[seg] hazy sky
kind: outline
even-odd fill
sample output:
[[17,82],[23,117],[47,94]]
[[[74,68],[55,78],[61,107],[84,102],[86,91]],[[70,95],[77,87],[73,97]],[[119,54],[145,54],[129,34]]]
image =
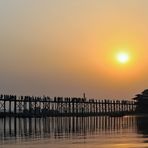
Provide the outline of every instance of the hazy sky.
[[[129,99],[144,89],[148,87],[148,8],[148,0],[0,0],[0,89],[1,93],[29,95],[69,96],[82,96],[83,92],[85,92],[87,97],[102,99],[108,98],[119,99]],[[124,50],[130,54],[130,61],[123,66],[116,61],[114,56],[118,50]]]

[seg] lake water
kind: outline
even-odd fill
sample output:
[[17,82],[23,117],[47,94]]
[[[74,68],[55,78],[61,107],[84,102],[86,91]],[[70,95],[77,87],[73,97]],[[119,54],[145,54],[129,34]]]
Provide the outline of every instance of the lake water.
[[50,148],[48,147],[55,148],[148,148],[148,117],[144,116],[136,116],[114,117],[109,117],[60,117],[38,118],[34,118],[30,119],[26,118],[24,119],[14,118],[10,118],[0,119],[0,148]]

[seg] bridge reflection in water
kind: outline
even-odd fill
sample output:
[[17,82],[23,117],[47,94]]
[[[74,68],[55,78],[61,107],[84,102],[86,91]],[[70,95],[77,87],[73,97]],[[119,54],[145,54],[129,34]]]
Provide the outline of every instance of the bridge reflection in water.
[[1,118],[0,121],[0,142],[2,143],[8,141],[23,140],[31,140],[47,138],[50,139],[69,138],[73,138],[76,136],[81,136],[81,138],[87,138],[87,136],[93,135],[106,133],[108,134],[112,134],[118,132],[123,132],[122,129],[127,130],[136,130],[137,121],[135,117],[130,116],[126,117],[113,117],[113,118],[105,116],[100,116],[102,117],[58,117],[38,118]]

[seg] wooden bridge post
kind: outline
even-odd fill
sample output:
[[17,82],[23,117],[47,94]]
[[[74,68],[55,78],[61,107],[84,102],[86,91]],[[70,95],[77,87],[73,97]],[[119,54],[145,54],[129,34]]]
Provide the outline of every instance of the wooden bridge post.
[[123,112],[123,104],[121,99],[120,102],[120,112]]
[[21,96],[21,98],[24,102],[24,104],[23,113],[28,112],[27,107],[27,101],[25,97],[23,96]]
[[131,101],[131,111],[133,111],[133,101]]
[[43,99],[42,101],[41,97],[39,97],[39,115],[41,115],[42,106],[41,103],[43,103]]
[[14,113],[16,117],[16,109],[17,111],[16,106],[17,102],[15,101],[17,101],[17,97],[15,95],[14,98]]
[[78,111],[79,101],[77,97],[76,102],[76,114],[78,114]]
[[68,104],[69,108],[68,106],[69,110],[69,115],[71,112],[71,102],[69,97],[68,100]]
[[64,109],[63,98],[59,97],[60,105],[60,113],[63,114],[64,113]]
[[111,112],[110,111],[110,100],[107,100],[107,113]]
[[131,110],[131,101],[129,101],[129,113]]
[[29,105],[29,111],[31,117],[32,115],[32,98],[30,97],[28,97],[29,101],[28,99]]
[[66,114],[68,114],[69,110],[69,105],[68,107],[69,103],[68,98],[65,98],[65,102],[66,110]]
[[126,112],[126,101],[124,101],[124,112]]
[[119,108],[119,112],[121,112],[121,102],[122,101],[118,100],[119,106],[118,104]]
[[45,103],[48,103],[48,111],[51,115],[51,102],[52,102],[51,98],[48,97],[48,102]]
[[101,113],[101,103],[99,99],[98,102],[98,113]]
[[127,112],[129,112],[129,101],[127,101]]
[[92,106],[93,102],[91,100],[90,103],[90,113],[92,114],[93,113],[92,109],[93,107]]
[[44,95],[42,99],[41,97],[41,107],[40,114],[43,116],[45,116],[45,97]]
[[134,113],[134,102],[132,100],[132,110]]
[[119,101],[115,100],[115,112],[118,112],[118,102]]
[[112,112],[111,111],[111,102],[112,101],[108,100],[108,113]]
[[111,109],[110,110],[112,114],[113,111],[113,101],[111,99],[110,105]]
[[122,104],[120,100],[118,101],[119,105],[118,104],[119,108],[119,112],[121,112],[121,106]]
[[105,113],[107,113],[107,100],[104,100],[104,105]]
[[5,94],[4,97],[4,115],[6,115],[6,99],[7,99]]
[[131,101],[129,101],[129,113],[131,109]]
[[91,112],[91,104],[89,100],[88,102],[88,106],[89,116]]
[[37,98],[35,96],[34,101],[34,108],[33,109],[34,115],[37,115]]
[[98,112],[98,100],[96,100],[95,103],[95,113],[97,116]]
[[91,115],[92,110],[91,106],[91,102],[90,99],[88,104],[89,106],[89,115]]
[[75,101],[73,97],[72,99],[72,115],[74,115],[74,101]]
[[112,114],[113,110],[113,106],[112,108],[113,104],[112,106],[113,101],[111,99],[110,104],[110,111]]
[[120,102],[121,104],[120,109],[122,113],[123,111],[123,101],[121,100]]
[[116,101],[114,99],[113,104],[113,112],[116,112]]
[[93,98],[93,115],[94,115],[96,111],[95,108],[96,110],[95,101]]
[[101,110],[102,114],[104,111],[104,107],[103,100],[101,100]]
[[9,114],[11,117],[11,99],[13,98],[10,98],[9,103]]

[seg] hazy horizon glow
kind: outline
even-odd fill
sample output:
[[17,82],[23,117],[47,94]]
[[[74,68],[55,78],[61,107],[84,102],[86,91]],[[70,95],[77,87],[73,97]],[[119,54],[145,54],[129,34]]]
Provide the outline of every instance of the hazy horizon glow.
[[[148,47],[147,39],[148,29],[147,31],[148,21],[148,0],[142,0],[81,0],[77,1],[73,0],[33,0],[29,1],[23,0],[18,0],[8,1],[0,1],[0,70],[0,92],[11,94],[34,95],[65,96],[81,96],[85,92],[87,97],[102,99],[108,98],[123,99],[130,99],[137,93],[148,87],[147,51]],[[129,54],[129,61],[125,64],[118,63],[115,56],[121,49],[125,49],[124,52]]]

